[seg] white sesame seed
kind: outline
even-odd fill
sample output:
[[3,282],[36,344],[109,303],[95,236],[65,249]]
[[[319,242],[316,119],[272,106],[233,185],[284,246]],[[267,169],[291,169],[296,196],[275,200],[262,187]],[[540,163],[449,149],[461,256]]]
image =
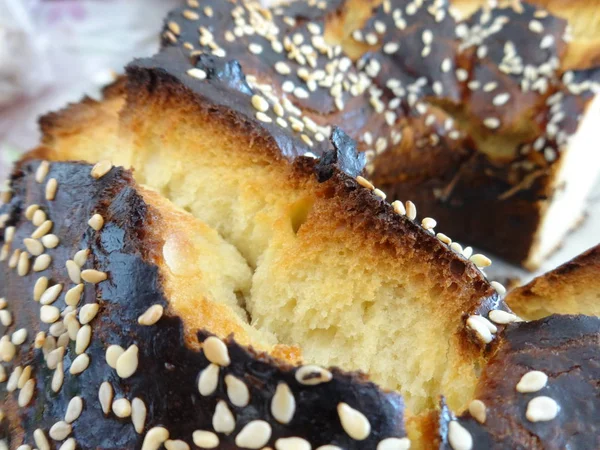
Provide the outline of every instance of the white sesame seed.
[[204,70],[197,68],[192,68],[187,71],[187,74],[192,77],[200,80],[204,80],[207,78],[207,74]]
[[23,370],[17,381],[17,388],[19,389],[23,389],[25,385],[31,378],[32,370],[32,366],[28,364]]
[[89,255],[89,251],[88,249],[85,249],[78,251],[73,258],[73,259],[81,268],[85,264],[87,259]]
[[36,170],[35,178],[36,182],[41,183],[43,182],[47,175],[50,167],[49,162],[46,161],[42,161]]
[[407,201],[405,204],[406,213],[406,217],[410,219],[411,220],[415,220],[417,216],[417,212],[415,204],[411,201]]
[[304,439],[297,437],[291,437],[287,438],[280,438],[275,441],[275,450],[311,450],[312,448],[310,443]]
[[467,71],[464,69],[460,68],[455,70],[457,71],[455,72],[456,76],[459,81],[463,82],[467,80],[469,75]]
[[50,428],[49,435],[52,439],[59,441],[66,439],[72,432],[72,428],[70,424],[64,421],[59,421]]
[[549,421],[555,419],[557,416],[560,408],[555,400],[546,396],[538,396],[529,401],[526,412],[526,418],[532,422]]
[[12,324],[12,314],[7,310],[0,310],[0,322],[3,326],[8,327]]
[[165,449],[168,450],[190,450],[190,446],[185,442],[182,440],[167,440],[164,444]]
[[52,229],[53,223],[52,221],[48,220],[47,220],[41,224],[31,235],[32,238],[36,239],[40,239],[44,236]]
[[235,428],[235,419],[233,415],[224,401],[220,400],[217,404],[215,410],[212,420],[213,429],[217,432],[226,434],[230,434]]
[[263,47],[260,45],[256,43],[250,43],[248,47],[251,53],[256,54],[261,54],[263,50]]
[[371,183],[363,177],[361,176],[357,176],[356,179],[357,182],[362,186],[368,189],[373,190],[375,189],[373,184]]
[[493,104],[496,106],[501,106],[505,104],[509,101],[510,97],[510,93],[503,93],[495,96],[493,100]]
[[101,230],[104,224],[104,218],[99,214],[95,214],[88,220],[88,225],[92,228],[97,231]]
[[224,380],[226,385],[227,390],[227,394],[232,404],[239,407],[244,407],[248,405],[250,398],[250,394],[248,388],[244,382],[229,373],[228,375],[226,375]]
[[15,228],[14,226],[10,226],[6,228],[4,232],[4,241],[9,244],[13,242],[15,233]]
[[85,281],[92,284],[96,284],[106,280],[107,278],[107,273],[91,269],[81,271],[81,278]]
[[450,58],[446,58],[442,61],[441,66],[441,68],[442,72],[447,73],[452,69],[452,62]]
[[42,331],[37,333],[34,342],[34,347],[37,349],[42,348],[46,339],[46,337],[45,332]]
[[501,324],[506,324],[514,322],[519,321],[519,317],[514,314],[509,313],[501,310],[492,310],[488,315],[491,320],[496,323]]
[[474,263],[477,267],[481,268],[491,266],[492,262],[489,258],[482,254],[475,254],[469,258],[470,261]]
[[138,322],[140,325],[149,326],[156,324],[161,318],[164,312],[164,306],[157,304],[150,307],[138,318]]
[[79,329],[77,334],[76,341],[76,354],[81,354],[85,352],[89,345],[91,340],[91,328],[88,324]]
[[90,175],[95,179],[99,179],[103,177],[105,175],[111,170],[113,166],[111,162],[107,160],[102,160],[95,164],[91,170],[91,171]]
[[16,366],[13,370],[9,378],[7,383],[6,390],[9,392],[13,392],[17,390],[18,386],[18,381],[20,378],[23,372],[23,370],[22,366]]
[[53,376],[51,382],[51,387],[52,391],[56,393],[60,391],[62,387],[64,380],[64,365],[62,361],[57,363],[57,367],[55,368]]
[[200,18],[199,14],[193,11],[187,9],[182,12],[182,16],[187,19],[192,21],[197,20]]
[[473,253],[473,248],[469,246],[468,246],[464,248],[462,253],[465,258],[467,259],[471,257]]
[[475,418],[479,423],[484,424],[486,420],[486,405],[480,400],[476,399],[471,401],[468,408],[469,412],[473,418]]
[[0,359],[5,362],[11,362],[14,357],[16,353],[16,348],[14,344],[10,341],[8,336],[3,336],[0,340]]
[[295,399],[288,385],[284,383],[278,383],[276,390],[271,402],[271,412],[273,416],[279,423],[288,424],[293,418],[296,408],[296,404]]
[[[112,386],[109,382],[105,381],[101,385],[99,389],[99,400],[103,411],[105,415],[109,414],[111,409],[114,392]],[[140,433],[140,431],[137,432]]]
[[35,239],[29,238],[24,238],[23,242],[27,250],[30,254],[34,256],[38,256],[42,254],[44,250],[44,247],[40,241]]
[[55,178],[51,178],[47,183],[45,191],[45,196],[46,200],[51,201],[55,199],[56,194],[58,186],[58,182]]
[[295,375],[296,380],[301,384],[306,385],[315,385],[328,382],[332,380],[332,374],[327,370],[319,366],[313,365],[306,365],[297,369]]
[[396,200],[391,204],[394,210],[394,212],[400,215],[404,215],[406,214],[406,210],[402,202]]
[[49,305],[55,302],[62,290],[63,286],[62,284],[57,284],[46,289],[44,293],[40,296],[40,304],[45,305]]
[[142,399],[135,397],[132,402],[132,411],[131,416],[135,431],[139,434],[142,434],[145,424],[147,410],[145,404]]
[[542,33],[544,30],[543,24],[540,21],[536,20],[531,20],[529,23],[528,27],[532,32],[537,33]]
[[76,375],[81,373],[86,370],[89,365],[90,360],[88,355],[84,353],[77,356],[73,361],[69,370],[72,375]]
[[[32,214],[31,220],[34,226],[40,226],[41,224],[47,220],[47,216],[45,212],[38,207],[37,205],[32,205],[37,208]],[[26,215],[28,215],[28,213],[26,210]]]
[[354,440],[365,440],[369,435],[371,431],[371,427],[370,423],[364,414],[345,403],[342,402],[338,404],[337,409],[341,424],[345,432]]
[[217,448],[220,443],[219,437],[215,433],[208,431],[201,430],[197,430],[193,432],[193,441],[195,445],[203,449],[210,449]]
[[310,93],[303,88],[301,87],[296,87],[293,92],[293,93],[297,98],[301,99],[305,99],[309,97]]
[[60,446],[59,450],[75,450],[76,448],[76,441],[73,437],[69,438]]
[[533,370],[524,374],[516,386],[516,390],[521,393],[528,393],[537,392],[542,389],[546,386],[548,380],[548,376],[542,371]]
[[41,241],[44,246],[45,247],[49,249],[53,249],[57,247],[59,243],[59,239],[56,235],[52,234],[48,234],[44,236],[42,236]]
[[432,229],[436,227],[437,226],[437,222],[434,219],[427,217],[423,219],[421,225],[422,223],[423,228],[428,229]]
[[72,423],[79,418],[83,410],[83,401],[81,397],[75,395],[69,402],[65,415],[65,422]]
[[84,284],[78,284],[78,285],[68,290],[65,296],[65,303],[70,306],[76,307],[80,301],[82,293],[84,289]]
[[493,281],[489,284],[499,293],[497,294],[504,295],[506,292],[506,288],[500,283],[496,281]]
[[386,194],[382,191],[379,189],[374,189],[373,192],[373,194],[379,197],[384,200],[386,199]]
[[454,420],[449,423],[448,430],[448,439],[449,443],[453,450],[471,450],[473,445],[473,439],[469,431],[460,424],[455,420]]
[[411,446],[411,441],[406,437],[402,438],[388,438],[381,441],[379,443],[376,450],[409,450]]
[[268,443],[272,433],[271,426],[266,421],[258,420],[254,420],[245,425],[236,436],[235,442],[238,447],[253,449],[260,449]]
[[28,405],[31,401],[33,397],[35,388],[35,379],[29,379],[24,385],[19,393],[18,400],[18,406],[22,408]]
[[131,404],[128,399],[124,398],[120,398],[114,400],[112,404],[112,410],[115,415],[120,418],[125,418],[131,416]]
[[50,255],[46,254],[43,254],[39,256],[34,260],[33,269],[36,272],[44,271],[45,270],[50,266],[52,259]]
[[252,98],[252,104],[256,110],[260,111],[261,112],[266,112],[269,108],[269,104],[267,100],[263,97],[259,95],[253,95]]
[[257,112],[256,114],[256,118],[262,122],[267,123],[272,123],[272,121],[271,117],[262,112]]
[[288,64],[282,61],[278,61],[280,62],[275,63],[274,67],[276,71],[280,74],[285,75],[287,75],[291,73],[291,69]]
[[9,258],[8,267],[11,269],[13,269],[17,267],[21,251],[20,249],[16,249],[11,256],[10,260]]
[[181,31],[180,25],[176,22],[172,21],[169,21],[167,25],[170,31],[176,35],[179,35]]
[[201,395],[206,396],[212,395],[215,391],[218,385],[220,366],[211,363],[204,369],[200,372],[198,380],[198,389]]
[[542,49],[546,49],[551,47],[554,43],[554,37],[551,35],[547,35],[543,37],[540,43],[540,48]]
[[22,328],[18,330],[17,330],[12,334],[11,338],[11,342],[15,345],[21,345],[26,341],[28,333],[26,328]]
[[161,446],[169,437],[169,432],[166,428],[162,427],[152,427],[146,434],[142,446],[142,450],[158,450]]
[[62,361],[64,357],[65,348],[61,346],[62,347],[55,348],[50,351],[49,352],[46,358],[46,362],[49,369],[55,369],[58,365],[58,363]]
[[134,344],[129,347],[117,360],[116,365],[116,369],[118,376],[125,379],[130,377],[136,372],[138,365],[138,355],[139,351],[138,346]]
[[47,305],[43,305],[40,310],[40,320],[44,323],[53,323],[57,321],[60,316],[60,311],[57,307]]
[[43,430],[38,428],[34,431],[33,435],[34,441],[36,445],[39,450],[51,450],[51,448],[47,438],[46,437]]
[[383,49],[384,53],[388,54],[392,54],[396,53],[399,49],[400,45],[398,43],[394,42],[387,42],[383,47]]
[[83,325],[87,324],[92,321],[95,317],[99,310],[99,303],[91,303],[83,305],[79,313],[79,322]]
[[468,328],[472,329],[484,343],[488,343],[492,341],[493,337],[492,333],[485,323],[478,319],[480,316],[473,315],[468,318],[466,323]]
[[125,351],[121,346],[117,345],[110,345],[107,349],[105,354],[106,360],[108,364],[111,368],[116,369],[116,365],[119,358]]
[[214,336],[210,336],[204,341],[203,345],[204,353],[207,359],[211,362],[220,366],[227,366],[231,363],[227,347],[219,338]]

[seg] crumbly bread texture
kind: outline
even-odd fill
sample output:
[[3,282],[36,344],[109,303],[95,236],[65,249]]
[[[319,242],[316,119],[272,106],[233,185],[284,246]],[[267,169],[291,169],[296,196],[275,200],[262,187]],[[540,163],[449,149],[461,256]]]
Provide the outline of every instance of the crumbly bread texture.
[[[381,443],[407,449],[403,419],[403,403],[399,394],[385,393],[360,374],[297,365],[299,350],[276,344],[275,336],[251,326],[236,294],[249,290],[251,271],[239,253],[210,228],[154,193],[136,185],[128,171],[110,166],[100,178],[93,178],[100,172],[88,164],[29,162],[19,164],[12,179],[13,198],[0,209],[4,222],[0,276],[1,313],[0,370],[0,443],[11,450],[26,448],[154,449],[204,448],[294,448],[335,443],[344,448],[375,448]],[[223,341],[211,332],[231,336]]]
[[511,308],[523,318],[529,320],[537,319],[554,314],[581,314],[600,317],[600,246],[596,246],[551,271],[536,278],[529,283],[510,291],[506,298]]
[[477,389],[475,399],[469,406],[469,411],[456,418],[444,404],[439,424],[442,438],[440,449],[527,449],[591,449],[600,447],[600,424],[597,419],[600,409],[600,394],[597,381],[600,377],[600,319],[595,317],[577,316],[553,316],[532,322],[511,324],[505,331],[495,353],[484,370]]

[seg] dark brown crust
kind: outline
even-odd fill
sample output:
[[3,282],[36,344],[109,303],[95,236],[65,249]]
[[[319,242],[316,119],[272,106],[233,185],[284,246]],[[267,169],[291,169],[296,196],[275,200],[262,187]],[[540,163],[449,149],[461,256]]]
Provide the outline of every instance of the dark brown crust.
[[[116,397],[143,398],[148,409],[146,431],[151,427],[161,425],[169,429],[171,439],[182,439],[190,443],[193,430],[212,430],[212,418],[217,400],[225,400],[236,417],[236,430],[228,436],[219,434],[222,449],[238,448],[233,444],[237,432],[249,421],[261,419],[269,422],[273,430],[270,446],[278,438],[288,436],[304,437],[316,446],[332,443],[348,448],[375,449],[381,438],[405,436],[402,398],[395,393],[384,393],[360,374],[350,374],[334,369],[332,381],[315,386],[300,385],[294,378],[296,368],[239,345],[230,339],[227,344],[232,364],[220,370],[220,381],[216,394],[201,398],[197,386],[198,373],[208,365],[205,355],[186,348],[181,318],[164,316],[155,326],[139,326],[136,319],[152,304],[169,305],[162,293],[159,269],[147,259],[146,229],[150,226],[147,206],[139,195],[129,172],[116,168],[97,182],[89,176],[91,166],[77,163],[53,163],[48,176],[58,179],[59,188],[56,201],[44,201],[44,185],[37,184],[32,177],[39,162],[33,161],[19,164],[13,179],[14,199],[0,210],[11,214],[8,224],[17,226],[15,242],[22,240],[35,228],[22,217],[24,206],[33,203],[40,204],[54,223],[53,230],[62,240],[56,249],[47,251],[54,257],[50,269],[23,277],[18,276],[3,263],[0,273],[0,297],[6,297],[15,322],[9,327],[0,326],[3,335],[25,326],[29,332],[26,351],[18,351],[17,356],[6,368],[31,364],[36,381],[35,398],[27,408],[16,408],[16,393],[8,394],[4,383],[1,388],[2,408],[8,416],[0,430],[0,438],[8,439],[11,450],[24,443],[33,444],[31,433],[38,427],[46,431],[57,421],[63,419],[69,399],[78,394],[84,399],[84,412],[74,423],[72,436],[76,438],[78,448],[128,449],[140,448],[143,437],[134,432],[130,419],[117,419],[113,414],[106,418],[99,407],[98,390],[103,380],[111,381]],[[64,262],[81,248],[90,248],[91,254],[85,267],[105,271],[109,278],[95,286],[86,283],[82,304],[98,301],[102,308],[92,323],[92,342],[86,353],[91,357],[90,367],[78,376],[69,375],[68,370],[75,355],[72,343],[65,357],[65,383],[57,395],[49,387],[53,372],[46,368],[41,350],[33,350],[32,341],[37,331],[39,305],[30,299],[36,276],[47,275],[53,283],[70,284],[64,269]],[[104,362],[107,345],[118,344],[126,347],[134,343],[140,347],[139,368],[131,378],[123,380]],[[360,410],[369,418],[373,431],[367,439],[358,443],[344,432],[337,417],[336,406],[341,400]],[[277,384],[283,381],[289,385],[296,399],[296,413],[290,425],[278,424],[270,415],[270,403]],[[227,399],[223,378],[228,372],[243,380],[250,390],[251,404],[244,408],[235,407]],[[100,212],[105,218],[104,228],[97,234],[82,219]],[[65,307],[64,292],[53,305]],[[198,336],[201,343],[208,335],[203,332]],[[23,441],[23,428],[28,437]]]
[[[513,324],[506,329],[497,352],[488,364],[478,385],[476,398],[482,400],[487,407],[486,422],[482,425],[467,413],[458,418],[459,423],[469,431],[473,439],[473,449],[590,449],[600,447],[600,426],[597,420],[600,409],[600,392],[597,385],[600,375],[599,339],[600,335],[600,319],[582,316],[552,316],[535,322]],[[550,421],[530,422],[525,416],[528,402],[538,396],[547,396],[555,400],[560,408],[558,416]],[[515,388],[521,377],[530,370],[538,370],[548,374],[547,386],[534,393],[518,393]],[[447,424],[454,416],[442,405],[441,423],[442,442],[439,448],[451,450],[447,440]]]

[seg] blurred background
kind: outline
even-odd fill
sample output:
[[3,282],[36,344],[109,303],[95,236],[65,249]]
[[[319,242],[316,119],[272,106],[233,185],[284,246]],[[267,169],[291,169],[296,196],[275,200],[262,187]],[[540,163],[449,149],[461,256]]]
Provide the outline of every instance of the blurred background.
[[[158,48],[158,35],[166,12],[184,0],[0,0],[0,183],[4,184],[12,163],[20,154],[36,145],[39,139],[37,120],[40,114],[63,107],[66,103],[80,100],[83,95],[97,97],[102,87],[113,79],[132,58],[152,55]],[[591,197],[587,220],[565,242],[562,248],[545,263],[538,273],[552,269],[598,243],[600,224],[600,181]],[[525,282],[535,275],[504,263],[498,258],[494,258],[494,264],[486,271],[492,279],[503,281],[510,277]],[[268,4],[274,0],[263,0]]]

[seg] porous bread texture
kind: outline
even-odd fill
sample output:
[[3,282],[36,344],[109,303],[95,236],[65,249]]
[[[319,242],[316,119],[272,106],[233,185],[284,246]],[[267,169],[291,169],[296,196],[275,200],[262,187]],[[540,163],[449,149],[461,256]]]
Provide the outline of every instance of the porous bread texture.
[[580,314],[600,317],[600,246],[596,246],[570,261],[547,273],[536,278],[526,285],[516,288],[507,295],[506,299],[512,309],[521,317],[526,320],[535,320],[555,314]]
[[[233,116],[203,105],[174,83],[165,82],[151,87],[136,84],[121,115],[120,136],[117,152],[105,147],[101,141],[81,149],[63,145],[62,133],[47,122],[45,144],[52,147],[50,159],[111,159],[114,163],[133,167],[137,181],[149,186],[212,227],[237,248],[254,270],[251,289],[245,300],[251,324],[263,332],[275,335],[282,344],[300,346],[305,362],[367,372],[372,380],[402,393],[413,414],[434,406],[442,391],[455,410],[461,410],[471,398],[480,365],[485,359],[478,345],[469,341],[464,332],[463,315],[472,313],[493,291],[472,264],[460,263],[451,270],[453,257],[438,240],[420,231],[386,232],[370,210],[360,211],[360,202],[342,189],[340,180],[318,183],[312,172],[310,160],[306,159],[304,168],[281,159],[268,141]],[[182,311],[183,321],[194,320],[195,311]],[[356,193],[373,196],[363,188],[358,188]],[[76,112],[70,120],[78,121]]]

